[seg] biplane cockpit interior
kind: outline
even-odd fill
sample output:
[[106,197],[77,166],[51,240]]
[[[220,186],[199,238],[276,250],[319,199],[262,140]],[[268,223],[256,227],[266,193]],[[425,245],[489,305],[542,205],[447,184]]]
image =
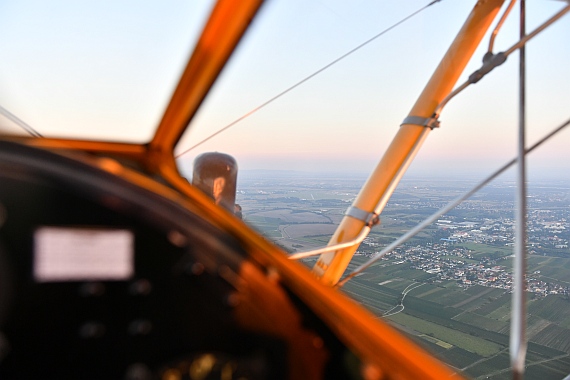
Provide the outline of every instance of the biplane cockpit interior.
[[[14,143],[2,142],[0,158],[0,241],[0,378],[5,379],[27,378],[140,379],[213,378],[244,379],[311,378],[322,370],[348,378],[351,358],[350,352],[306,310],[301,314],[292,297],[258,269],[250,268],[252,276],[245,278],[242,273],[247,254],[236,239],[172,201],[81,161]],[[254,300],[257,292],[264,292],[271,300]],[[292,358],[301,365],[289,365]]]
[[[256,13],[263,0],[217,0],[177,83],[150,140],[126,140],[76,135],[80,127],[71,122],[71,135],[41,135],[0,106],[0,115],[16,133],[0,124],[0,379],[124,379],[128,380],[285,379],[448,379],[454,372],[328,283],[234,216],[232,207],[222,207],[179,174],[173,151]],[[503,0],[491,0],[474,9],[473,24],[482,18],[487,26]],[[412,124],[402,129],[420,137],[426,129]],[[475,24],[472,39],[480,35]]]

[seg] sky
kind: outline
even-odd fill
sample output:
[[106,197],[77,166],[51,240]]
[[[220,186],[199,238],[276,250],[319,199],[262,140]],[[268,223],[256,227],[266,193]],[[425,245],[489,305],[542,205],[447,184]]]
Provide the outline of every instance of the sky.
[[[158,123],[211,4],[203,1],[132,1],[97,3],[68,1],[54,2],[3,0],[0,7],[0,104],[44,134],[99,138],[111,135],[120,140],[147,141]],[[382,155],[473,6],[475,1],[442,0],[338,63],[179,159],[183,172],[190,172],[193,159],[203,152],[218,151],[234,155],[241,170],[266,169],[318,171],[370,172]],[[178,154],[295,84],[408,15],[430,3],[425,0],[389,1],[267,0],[176,149]],[[441,128],[432,132],[409,170],[412,175],[486,175],[515,155],[518,120],[518,54],[513,54],[505,64],[449,102],[441,116]],[[569,60],[570,16],[565,17],[527,45],[527,129],[529,144],[570,118],[568,103],[570,80]],[[570,176],[570,131],[564,131],[559,138],[529,156],[529,175]],[[564,6],[564,1],[527,0],[527,30],[533,29]],[[495,51],[505,50],[518,40],[518,5],[495,40]],[[479,67],[488,43],[487,36],[458,83]]]

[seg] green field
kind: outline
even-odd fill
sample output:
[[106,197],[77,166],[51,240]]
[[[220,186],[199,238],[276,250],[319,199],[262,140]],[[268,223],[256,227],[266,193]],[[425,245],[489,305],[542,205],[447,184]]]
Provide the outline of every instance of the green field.
[[477,259],[484,257],[490,257],[497,258],[512,255],[513,253],[513,247],[509,247],[502,245],[494,245],[471,243],[462,243],[456,245],[459,247],[463,247],[473,251],[473,257]]
[[[510,293],[503,289],[474,286],[464,289],[452,281],[437,283],[427,283],[431,277],[424,272],[412,269],[406,263],[396,264],[397,260],[383,260],[344,286],[344,290],[350,296],[358,300],[379,316],[390,310],[390,315],[385,319],[404,329],[416,342],[450,365],[471,377],[486,376],[496,379],[511,378],[508,355],[510,310],[511,305]],[[543,298],[529,299],[528,333],[531,338],[528,345],[527,362],[531,380],[540,371],[545,375],[541,379],[556,379],[561,372],[570,373],[570,363],[567,359],[570,352],[570,302],[560,296],[550,296]],[[402,298],[402,292],[411,285],[416,288],[408,292],[403,302],[404,309],[396,314],[402,307],[396,307]],[[350,266],[357,267],[366,257],[358,257]]]
[[570,300],[564,297],[554,295],[550,295],[542,299],[530,302],[529,307],[529,313],[559,324],[563,327],[570,327]]
[[481,356],[486,357],[497,353],[501,350],[502,346],[498,344],[458,331],[418,318],[402,313],[388,317],[390,320],[424,334],[430,335],[431,334],[436,338],[445,342]]
[[[448,269],[454,267],[466,271],[464,279],[477,282],[476,276],[484,273],[462,265],[482,264],[481,268],[498,266],[511,273],[513,248],[504,244],[513,240],[509,220],[512,216],[512,198],[509,186],[489,187],[441,218],[457,223],[465,221],[505,227],[499,231],[508,239],[483,244],[481,239],[444,245],[440,239],[452,236],[454,229],[439,228],[434,223],[407,243],[382,259],[343,286],[341,291],[360,302],[381,319],[398,327],[415,342],[467,377],[497,379],[512,378],[508,352],[511,311],[511,296],[505,276],[499,283],[505,288],[495,288],[477,285],[467,287],[453,279],[461,276]],[[341,182],[328,186],[320,181],[303,179],[279,188],[269,185],[261,190],[259,182],[254,183],[247,199],[243,200],[245,218],[267,237],[292,250],[302,251],[327,244],[331,235],[323,234],[326,227],[316,228],[316,224],[332,226],[339,223],[349,203],[344,202],[356,196],[358,186],[338,191]],[[532,245],[528,259],[528,278],[558,285],[559,295],[541,296],[533,293],[528,296],[527,334],[528,342],[525,379],[560,379],[570,373],[570,301],[561,288],[570,286],[570,250],[556,250],[548,240],[534,240],[529,236]],[[374,227],[365,243],[361,245],[347,269],[347,273],[369,259],[369,255],[379,251],[458,194],[465,183],[450,182],[442,183],[409,182],[403,181],[382,213],[381,224]],[[401,256],[406,253],[424,252],[426,263],[448,267],[439,275],[418,269],[424,262],[415,258],[413,263]],[[548,214],[560,221],[570,220],[570,216],[564,215],[547,205],[554,201],[545,194],[540,208],[549,209]],[[317,257],[301,260],[306,266],[313,267]],[[567,197],[554,203],[567,210]],[[559,232],[561,239],[570,239],[570,233]],[[437,251],[437,259],[431,260],[431,249]],[[550,232],[544,231],[536,236],[546,237]]]
[[[476,285],[468,288],[459,287],[454,280],[429,283],[433,276],[419,270],[411,269],[409,264],[390,258],[380,261],[344,286],[343,290],[351,297],[360,301],[378,316],[399,312],[385,318],[409,336],[418,344],[465,375],[472,378],[510,379],[511,375],[508,354],[510,323],[511,294],[507,290]],[[561,296],[551,295],[544,298],[528,296],[528,306],[527,333],[529,337],[527,356],[527,379],[560,379],[570,373],[570,301]],[[541,268],[541,273],[561,276],[568,263],[567,259],[547,257],[531,257],[528,264]],[[349,267],[354,268],[368,259],[357,255]],[[404,308],[397,306],[402,298],[402,292],[409,287],[416,287],[406,295],[403,302]],[[558,265],[559,269],[551,269],[551,265]]]

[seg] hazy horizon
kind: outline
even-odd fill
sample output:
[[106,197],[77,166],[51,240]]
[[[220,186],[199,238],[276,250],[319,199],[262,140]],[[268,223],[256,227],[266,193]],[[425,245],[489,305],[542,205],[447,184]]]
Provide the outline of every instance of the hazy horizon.
[[[334,176],[339,177],[367,179],[372,172],[377,163],[372,161],[356,164],[345,163],[338,165],[333,162],[323,160],[306,163],[287,162],[278,166],[266,161],[264,165],[253,165],[247,162],[243,164],[238,160],[238,178],[244,175],[250,177],[256,174],[276,174],[293,176],[328,177]],[[402,180],[417,179],[428,179],[449,180],[466,179],[474,181],[479,181],[487,177],[507,162],[507,160],[496,162],[486,162],[478,167],[478,161],[464,162],[455,161],[451,164],[438,166],[430,162],[426,163],[416,159],[404,176]],[[570,181],[570,171],[566,170],[562,166],[553,165],[549,167],[543,163],[535,163],[527,159],[527,181],[531,184],[536,181],[543,181],[554,182],[561,181],[565,182]],[[515,165],[498,177],[495,181],[516,180]],[[179,161],[180,168],[186,177],[190,178],[192,171],[192,161],[188,160]]]
[[[203,152],[220,151],[234,156],[242,170],[271,169],[317,172],[371,173],[475,5],[477,1],[451,1],[431,2],[427,0],[342,2],[335,0],[304,1],[300,0],[266,2],[174,149],[184,172],[189,174],[193,159]],[[152,137],[213,3],[209,0],[185,2],[58,3],[33,0],[29,2],[3,2],[0,6],[0,30],[5,37],[0,44],[0,104],[45,136],[99,138],[107,140],[147,142]],[[518,53],[514,54],[501,66],[451,100],[440,115],[441,127],[431,131],[406,176],[454,178],[487,176],[515,156],[518,124]],[[570,60],[570,50],[564,48],[570,35],[568,14],[529,41],[526,54],[527,100],[527,147],[568,119],[567,90],[570,86],[570,72],[564,64]],[[528,156],[529,178],[570,178],[570,133],[566,131]],[[527,32],[532,31],[563,8],[564,2],[544,1],[526,4]],[[516,6],[495,39],[495,52],[507,50],[519,40],[518,10]],[[455,86],[462,84],[472,72],[479,69],[489,43],[489,30]],[[184,152],[228,125],[233,126],[194,149]],[[383,34],[391,26],[420,9],[424,9],[409,20]],[[370,43],[341,60],[337,60],[370,39]]]

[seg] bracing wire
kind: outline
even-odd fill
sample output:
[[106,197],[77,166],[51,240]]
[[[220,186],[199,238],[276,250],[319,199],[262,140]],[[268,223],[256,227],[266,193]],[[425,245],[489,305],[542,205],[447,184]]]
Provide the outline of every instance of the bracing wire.
[[[511,300],[510,340],[509,345],[510,357],[513,379],[517,380],[523,378],[527,344],[526,339],[526,297],[525,290],[526,254],[526,230],[527,226],[526,219],[527,210],[526,197],[526,159],[525,155],[526,125],[526,92],[525,67],[526,61],[525,44],[519,50],[519,120],[517,146],[517,176],[516,217],[514,261],[513,289]],[[520,0],[520,40],[526,36],[525,0]]]
[[493,53],[494,42],[497,36],[499,31],[510,13],[516,2],[516,0],[511,0],[505,11],[501,17],[494,29],[489,40],[488,54],[489,53]]
[[[512,166],[517,163],[517,158],[512,159],[476,185],[470,190],[464,194],[450,202],[440,210],[430,216],[382,250],[378,253],[372,256],[369,260],[358,267],[350,273],[335,286],[340,287],[373,264],[387,254],[413,237],[435,221],[440,217],[470,197],[504,172]],[[568,120],[553,130],[524,151],[525,155],[529,153],[570,125],[570,118]]]
[[224,132],[240,122],[273,102],[313,78],[331,67],[345,58],[349,56],[372,42],[431,6],[443,0],[433,0],[428,4],[415,11],[367,40],[349,51],[340,56],[321,68],[276,95],[230,123],[184,151],[175,156],[176,159],[184,155],[218,135]]
[[[526,34],[520,40],[505,51],[494,55],[490,51],[486,54],[488,60],[484,62],[483,66],[469,76],[468,80],[454,90],[441,101],[434,112],[434,118],[437,119],[448,102],[469,86],[476,83],[495,68],[505,62],[508,56],[518,49],[522,47],[532,39],[567,13],[570,12],[570,3],[549,19],[530,33]],[[489,48],[492,48],[491,43]]]
[[[475,193],[484,186],[517,162],[517,157],[506,164],[462,196],[458,197],[443,208],[422,222],[379,252],[366,262],[355,269],[336,285],[338,288],[342,286],[351,279],[385,255],[394,249],[407,241],[433,222],[439,217],[452,209]],[[518,49],[522,49],[528,41],[570,11],[570,4],[569,4],[529,34],[522,33],[518,42],[502,54],[505,58]],[[454,97],[472,83],[476,83],[486,74],[492,70],[484,70],[480,69],[470,76],[469,80],[450,93],[438,106],[434,114],[434,118],[438,118],[444,106]],[[540,140],[529,149],[520,148],[519,156],[523,157],[569,124],[570,120]],[[482,76],[475,76],[476,72],[483,70]],[[498,32],[499,24],[495,29]],[[476,80],[472,80],[472,77],[476,77]],[[511,8],[512,2],[509,6]]]
[[0,107],[0,114],[1,114],[24,130],[30,135],[33,137],[43,137],[41,134],[32,127],[7,110],[1,106]]

